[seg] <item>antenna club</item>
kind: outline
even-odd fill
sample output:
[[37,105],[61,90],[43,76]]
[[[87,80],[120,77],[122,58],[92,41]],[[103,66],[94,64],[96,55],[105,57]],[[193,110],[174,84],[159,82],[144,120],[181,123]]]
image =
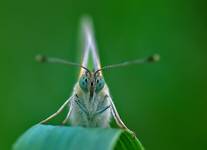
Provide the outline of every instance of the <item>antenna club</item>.
[[47,61],[47,57],[43,55],[37,55],[35,58],[36,61],[42,63],[46,62]]
[[155,54],[153,55],[148,58],[148,62],[156,62],[160,60],[160,55],[159,54]]

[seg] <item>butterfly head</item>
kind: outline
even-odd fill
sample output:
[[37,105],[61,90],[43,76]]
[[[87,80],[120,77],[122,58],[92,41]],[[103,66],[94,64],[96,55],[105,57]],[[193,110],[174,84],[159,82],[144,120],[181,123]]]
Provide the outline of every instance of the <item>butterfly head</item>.
[[105,84],[105,82],[103,77],[101,73],[99,72],[101,71],[95,72],[91,72],[85,71],[80,77],[79,81],[79,85],[81,89],[85,92],[91,92],[89,93],[93,92],[92,93],[95,91],[96,93],[100,92],[103,88]]

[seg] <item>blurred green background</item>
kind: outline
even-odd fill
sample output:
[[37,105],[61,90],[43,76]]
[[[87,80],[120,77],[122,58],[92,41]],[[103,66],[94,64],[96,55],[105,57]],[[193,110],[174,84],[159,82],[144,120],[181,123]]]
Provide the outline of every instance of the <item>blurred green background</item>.
[[[161,61],[155,64],[135,66],[104,72],[105,78],[110,88],[112,96],[120,114],[130,129],[134,130],[144,146],[149,150],[156,150],[207,149],[207,68],[207,19],[207,14],[205,1],[174,0],[166,1],[162,0],[152,1],[137,0],[131,1],[121,1],[117,0],[111,1],[70,1],[43,1],[39,0],[33,1],[21,0],[17,1],[1,1],[0,15],[1,19],[0,26],[0,94],[0,150],[10,149],[16,138],[27,129],[52,113],[64,102],[71,93],[75,82],[77,81],[78,69],[70,68],[60,65],[40,65],[34,61],[34,56],[39,53],[64,58],[73,61],[78,61],[79,42],[78,38],[80,17],[86,13],[91,15],[94,21],[98,46],[102,64],[111,64],[123,61],[147,56],[156,53],[161,54]],[[65,116],[63,115],[53,122],[58,123]]]

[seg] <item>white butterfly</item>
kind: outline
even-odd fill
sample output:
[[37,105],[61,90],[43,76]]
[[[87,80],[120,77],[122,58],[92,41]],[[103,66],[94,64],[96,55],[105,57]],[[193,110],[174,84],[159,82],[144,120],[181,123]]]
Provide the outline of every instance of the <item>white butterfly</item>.
[[[82,30],[84,34],[84,47],[82,63],[81,65],[76,63],[71,62],[56,58],[49,58],[41,56],[38,56],[37,59],[42,62],[61,63],[71,66],[77,66],[81,68],[79,77],[78,81],[75,85],[72,94],[58,110],[58,111],[53,114],[40,123],[46,123],[51,119],[55,117],[60,113],[61,113],[65,106],[69,105],[69,110],[67,115],[62,124],[66,124],[68,121],[72,126],[95,127],[102,127],[104,128],[109,127],[111,117],[113,117],[119,127],[124,129],[128,131],[133,134],[135,134],[129,130],[120,117],[112,99],[110,95],[109,89],[103,77],[102,70],[108,69],[116,67],[121,67],[126,66],[130,64],[140,64],[146,62],[153,62],[159,60],[159,55],[155,55],[148,57],[144,59],[139,59],[131,61],[124,62],[119,64],[104,66],[106,67],[101,67],[99,58],[95,42],[91,20],[88,18],[84,18],[81,23],[82,23]],[[93,65],[93,69],[92,71],[88,69],[89,56],[92,56]]]

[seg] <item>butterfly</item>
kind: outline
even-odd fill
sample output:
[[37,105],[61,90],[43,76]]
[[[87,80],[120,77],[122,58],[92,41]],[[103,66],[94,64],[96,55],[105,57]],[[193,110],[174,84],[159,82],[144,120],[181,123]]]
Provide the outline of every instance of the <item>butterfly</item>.
[[[55,117],[62,112],[67,105],[69,108],[66,118],[63,120],[62,124],[66,124],[69,122],[72,126],[95,127],[100,127],[105,128],[110,127],[110,121],[113,117],[115,121],[119,127],[128,131],[133,134],[134,134],[125,124],[122,120],[118,112],[112,99],[106,82],[103,76],[103,70],[106,70],[119,67],[122,67],[134,64],[141,64],[147,62],[154,62],[159,60],[159,55],[156,54],[146,58],[123,62],[118,64],[109,65],[102,67],[101,66],[94,36],[93,27],[91,19],[86,17],[81,20],[82,29],[84,40],[84,47],[83,52],[82,63],[80,64],[72,62],[57,58],[53,58],[40,55],[37,56],[37,60],[40,62],[58,63],[65,64],[69,66],[75,66],[80,68],[80,72],[78,80],[74,87],[72,94],[56,112],[39,123],[46,123],[50,120]],[[93,66],[91,71],[89,68],[89,58],[92,58],[92,62]]]

